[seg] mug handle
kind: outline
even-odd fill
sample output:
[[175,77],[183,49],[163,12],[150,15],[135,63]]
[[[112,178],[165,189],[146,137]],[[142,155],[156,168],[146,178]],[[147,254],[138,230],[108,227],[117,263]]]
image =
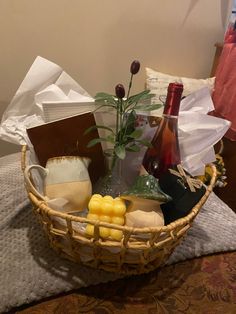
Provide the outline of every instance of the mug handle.
[[48,201],[48,198],[39,193],[34,186],[31,180],[31,171],[32,169],[36,169],[43,174],[44,178],[49,172],[49,170],[39,165],[30,165],[26,167],[24,171],[24,176],[26,184],[26,186],[28,186],[30,191],[39,198],[44,201]]

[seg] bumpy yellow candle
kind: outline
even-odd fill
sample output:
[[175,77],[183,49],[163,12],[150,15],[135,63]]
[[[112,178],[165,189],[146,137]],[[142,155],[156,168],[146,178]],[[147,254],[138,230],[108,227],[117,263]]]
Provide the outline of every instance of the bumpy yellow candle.
[[[91,198],[88,205],[89,212],[86,218],[93,220],[98,220],[119,225],[124,225],[125,220],[124,218],[126,211],[126,206],[124,200],[118,197],[115,199],[108,195],[103,197],[99,194],[94,194]],[[122,239],[123,235],[122,231],[114,229],[102,227],[99,227],[99,233],[102,238],[111,238],[119,241]],[[94,236],[94,227],[95,226],[88,224],[86,228],[86,233],[90,236]]]

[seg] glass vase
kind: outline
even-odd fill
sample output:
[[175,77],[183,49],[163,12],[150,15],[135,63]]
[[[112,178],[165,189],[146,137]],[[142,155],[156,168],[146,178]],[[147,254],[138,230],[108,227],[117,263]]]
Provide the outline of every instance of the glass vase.
[[106,174],[98,180],[93,189],[93,193],[100,194],[103,196],[109,195],[113,197],[113,198],[116,197],[120,196],[123,192],[127,191],[128,187],[123,176],[123,165],[124,161],[117,157],[112,149],[108,149],[104,151],[105,162],[106,164]]

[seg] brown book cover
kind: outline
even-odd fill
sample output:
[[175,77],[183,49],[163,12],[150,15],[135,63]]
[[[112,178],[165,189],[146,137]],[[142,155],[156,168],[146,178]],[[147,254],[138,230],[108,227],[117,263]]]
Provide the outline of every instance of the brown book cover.
[[91,112],[82,114],[62,119],[27,129],[28,136],[34,148],[36,154],[38,158],[39,164],[45,167],[47,160],[52,157],[63,156],[78,156],[89,157],[91,160],[88,171],[92,182],[94,183],[98,178],[104,174],[105,169],[103,153],[101,144],[98,144],[90,148],[87,147],[88,142],[93,139],[99,137],[98,131],[96,129],[84,135],[86,129],[96,124],[94,116]]

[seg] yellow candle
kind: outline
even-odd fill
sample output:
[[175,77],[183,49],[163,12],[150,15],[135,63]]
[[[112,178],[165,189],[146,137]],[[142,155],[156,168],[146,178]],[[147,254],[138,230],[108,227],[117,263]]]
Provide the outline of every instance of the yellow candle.
[[[122,199],[118,197],[114,199],[111,196],[107,195],[103,197],[98,194],[94,194],[91,198],[88,205],[89,212],[86,218],[93,220],[99,220],[103,222],[116,224],[119,225],[124,225],[124,220],[125,222],[124,216],[126,211],[126,207],[125,203]],[[123,235],[122,231],[109,228],[105,227],[99,227],[99,233],[102,238],[106,239],[110,237],[111,239],[119,241],[122,239]],[[86,228],[86,233],[90,236],[94,236],[94,225],[88,224]]]

